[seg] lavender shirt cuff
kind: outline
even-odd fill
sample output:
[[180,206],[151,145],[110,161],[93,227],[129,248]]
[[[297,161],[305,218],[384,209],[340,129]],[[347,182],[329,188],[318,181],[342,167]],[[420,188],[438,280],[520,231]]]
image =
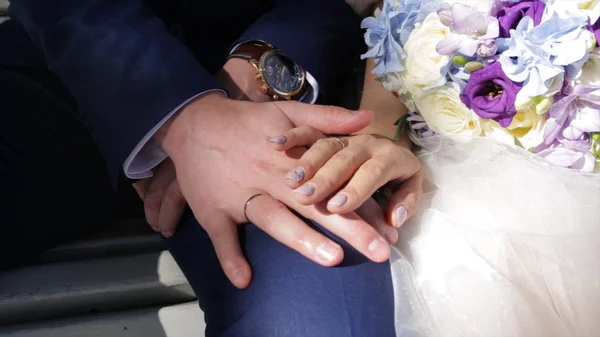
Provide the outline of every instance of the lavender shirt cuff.
[[[195,99],[200,97],[205,94],[217,91],[227,94],[226,92],[220,89],[214,89],[197,94],[185,101],[176,107],[168,114],[153,128],[142,138],[124,162],[123,167],[126,176],[131,179],[142,179],[152,177],[152,170],[168,157],[162,149],[152,138],[157,131],[185,105]],[[299,101],[311,104],[315,103],[318,97],[319,89],[318,83],[314,77],[307,72],[306,77],[309,87],[305,95],[299,99]]]

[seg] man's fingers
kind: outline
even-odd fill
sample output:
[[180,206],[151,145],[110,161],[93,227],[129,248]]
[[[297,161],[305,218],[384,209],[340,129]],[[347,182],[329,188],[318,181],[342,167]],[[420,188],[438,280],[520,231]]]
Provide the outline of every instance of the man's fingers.
[[398,241],[399,235],[397,228],[390,226],[386,221],[383,209],[381,207],[373,198],[368,198],[355,212],[363,219],[370,224],[387,240],[389,244],[394,244]]
[[334,106],[314,105],[293,101],[280,102],[273,102],[292,122],[295,126],[308,125],[326,134],[349,134],[360,131],[370,124],[373,119],[373,112],[369,110],[352,111],[339,107]]
[[175,178],[175,171],[172,166],[173,165],[170,160],[166,160],[156,169],[153,176],[150,180],[143,199],[146,219],[149,224],[154,230],[159,231],[159,214],[165,191],[170,184]]
[[306,217],[312,219],[346,242],[372,261],[377,262],[384,262],[388,260],[391,254],[391,250],[387,241],[373,227],[354,212],[341,215],[329,213],[325,210],[321,212],[313,212],[314,206],[304,206],[304,208],[296,209]]
[[233,285],[241,289],[246,288],[250,283],[252,276],[252,272],[250,267],[241,250],[238,235],[237,226],[233,220],[224,212],[217,211],[210,216],[204,217],[202,225],[206,230],[212,242],[219,261],[224,272]]
[[158,223],[157,227],[164,236],[169,237],[173,235],[182,216],[186,208],[187,204],[185,199],[181,192],[177,179],[173,179],[164,193],[161,204],[158,219]]
[[143,200],[145,194],[149,183],[151,179],[142,179],[132,184],[133,187],[136,192],[140,198],[141,199]]
[[274,148],[280,151],[286,151],[290,149],[295,147],[310,146],[319,140],[327,137],[326,135],[310,126],[306,125],[302,125],[295,128],[275,137],[270,140],[270,142]]
[[304,222],[295,215],[283,204],[269,195],[264,194],[252,199],[247,205],[246,212],[248,219],[276,240],[289,247],[297,251],[306,257],[324,266],[334,266],[341,262],[343,258],[343,250],[339,245],[311,228]]
[[395,227],[399,227],[416,212],[423,193],[423,184],[422,171],[418,171],[417,173],[402,183],[399,188],[390,198],[387,211],[387,221]]

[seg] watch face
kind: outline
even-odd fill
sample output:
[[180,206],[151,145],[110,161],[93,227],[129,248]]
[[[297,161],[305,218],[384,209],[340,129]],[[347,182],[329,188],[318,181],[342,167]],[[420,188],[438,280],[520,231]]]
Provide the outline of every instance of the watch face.
[[302,87],[304,80],[304,74],[300,66],[290,58],[277,51],[272,51],[263,55],[261,64],[263,71],[263,78],[265,81],[276,93],[286,95],[297,93]]

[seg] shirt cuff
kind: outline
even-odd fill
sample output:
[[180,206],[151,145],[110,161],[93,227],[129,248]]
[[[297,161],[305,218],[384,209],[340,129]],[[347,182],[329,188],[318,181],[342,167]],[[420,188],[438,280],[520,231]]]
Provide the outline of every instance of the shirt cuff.
[[213,89],[195,95],[185,101],[176,107],[170,112],[142,138],[124,162],[123,167],[126,176],[131,179],[142,179],[152,177],[152,170],[168,157],[156,141],[152,138],[157,131],[184,106],[194,100],[206,94],[213,92],[221,92],[227,96],[227,93],[223,89]]
[[[152,170],[168,157],[162,149],[152,138],[159,128],[163,126],[168,120],[184,106],[193,100],[200,97],[205,94],[217,91],[227,94],[224,90],[219,89],[215,89],[200,93],[190,98],[179,105],[168,114],[153,128],[148,132],[136,146],[124,162],[123,168],[126,176],[131,179],[145,179],[153,176]],[[315,78],[308,72],[306,72],[306,78],[308,87],[304,95],[297,100],[309,104],[313,104],[317,101],[319,94],[319,85]]]

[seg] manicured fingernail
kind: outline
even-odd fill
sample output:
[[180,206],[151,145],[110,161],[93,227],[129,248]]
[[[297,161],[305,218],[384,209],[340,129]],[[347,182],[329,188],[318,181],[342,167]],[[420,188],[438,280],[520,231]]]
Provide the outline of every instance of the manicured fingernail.
[[316,187],[312,184],[308,183],[301,186],[294,190],[296,192],[306,196],[310,196],[314,194],[316,189]]
[[398,230],[395,228],[388,225],[389,226],[386,226],[384,237],[388,240],[388,243],[392,244],[396,243],[399,237]]
[[343,205],[347,202],[348,198],[346,194],[342,193],[336,195],[328,201],[328,205],[336,206],[338,207]]
[[287,174],[286,179],[293,180],[291,181],[299,182],[303,180],[305,176],[305,172],[303,168],[299,167],[297,168],[295,168]]
[[407,209],[403,206],[398,206],[395,211],[395,213],[396,221],[394,225],[398,228],[399,227],[406,221],[408,214]]
[[173,233],[171,232],[162,232],[162,235],[167,238],[169,238],[173,236]]
[[283,135],[279,135],[271,139],[270,142],[278,144],[284,144],[288,140],[287,136]]
[[377,239],[372,242],[371,243],[368,247],[369,252],[371,253],[375,260],[380,261],[386,260],[389,256],[388,252],[389,250],[388,248],[389,244],[381,239]]
[[323,242],[318,245],[316,249],[317,257],[321,262],[329,263],[335,260],[340,252],[341,248],[337,245],[329,242]]

